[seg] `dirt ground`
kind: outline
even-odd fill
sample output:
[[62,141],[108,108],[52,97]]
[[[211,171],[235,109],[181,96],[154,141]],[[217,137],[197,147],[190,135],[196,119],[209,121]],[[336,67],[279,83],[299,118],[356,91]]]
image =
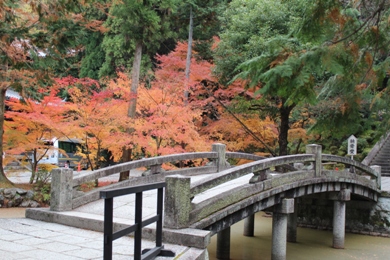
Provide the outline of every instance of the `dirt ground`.
[[25,208],[0,208],[0,218],[24,218],[25,216]]

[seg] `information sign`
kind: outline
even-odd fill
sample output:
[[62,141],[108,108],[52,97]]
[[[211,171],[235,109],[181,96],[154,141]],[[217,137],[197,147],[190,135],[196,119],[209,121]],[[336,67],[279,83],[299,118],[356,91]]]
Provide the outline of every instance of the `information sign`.
[[348,139],[348,146],[347,151],[348,149],[347,154],[350,155],[356,155],[357,153],[357,138],[353,135],[351,135]]

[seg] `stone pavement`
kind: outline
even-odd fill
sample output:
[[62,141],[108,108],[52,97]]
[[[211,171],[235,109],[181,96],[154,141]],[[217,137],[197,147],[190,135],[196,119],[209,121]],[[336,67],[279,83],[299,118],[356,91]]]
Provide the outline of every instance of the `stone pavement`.
[[[48,208],[26,209],[26,218],[0,219],[0,259],[5,260],[21,259],[26,260],[59,259],[103,259],[103,235],[102,231],[104,219],[104,200],[99,200],[67,212],[51,212]],[[125,226],[134,224],[134,199],[130,195],[114,198],[114,222]],[[113,241],[113,259],[133,259],[134,241],[132,237],[126,236]],[[182,246],[163,242],[164,249],[173,251],[176,255],[175,259],[202,259],[205,254],[204,250],[186,246]],[[143,205],[143,219],[156,213],[156,191],[144,192]],[[24,172],[8,177],[11,181],[19,183],[27,183],[30,175]],[[155,241],[145,239],[143,234],[142,249],[155,247]],[[118,180],[119,174],[100,179],[101,180]],[[208,231],[189,230],[189,235],[200,233],[208,233]],[[45,213],[54,217],[56,224],[47,219]],[[145,228],[149,230],[154,229],[154,223]],[[174,259],[169,257],[158,257],[155,259]],[[41,218],[43,213],[45,215],[42,219],[50,222],[35,220]]]
[[[26,209],[26,217],[38,220],[44,220],[80,228],[81,227],[89,230],[102,231],[104,220],[104,200],[98,200],[71,210],[73,211],[57,212],[51,211],[47,209]],[[207,259],[208,254],[206,248],[210,241],[210,232],[201,230],[187,228],[187,229],[174,230],[164,228],[163,241],[164,248],[175,252],[176,256],[174,259]],[[114,223],[122,229],[130,225],[134,224],[135,214],[135,197],[133,193],[132,195],[121,196],[114,199]],[[252,176],[248,175],[229,182],[228,182],[218,188],[211,189],[195,198],[193,202],[199,202],[207,199],[220,193],[222,189],[230,189],[248,182]],[[144,220],[155,215],[157,202],[156,190],[143,192],[143,209],[142,214]],[[150,247],[149,245],[154,238],[155,222],[143,228],[143,234],[142,249]],[[200,176],[191,177],[192,181],[195,181],[210,175]],[[167,256],[160,259],[172,259]],[[188,246],[180,246],[177,244],[185,244]],[[112,246],[116,251],[116,244]],[[101,247],[101,251],[103,247],[103,243],[101,242]]]
[[[58,224],[45,222],[24,218],[14,218],[12,219],[0,219],[0,259],[5,260],[40,260],[44,259],[53,260],[103,259],[103,233]],[[133,239],[130,237],[123,237],[114,241],[113,246],[113,259],[133,259]],[[189,248],[176,245],[164,244],[165,248],[174,251],[177,255],[184,254]],[[153,241],[143,240],[142,243],[143,248],[153,248],[155,245]],[[168,258],[159,257],[155,259],[170,259]]]

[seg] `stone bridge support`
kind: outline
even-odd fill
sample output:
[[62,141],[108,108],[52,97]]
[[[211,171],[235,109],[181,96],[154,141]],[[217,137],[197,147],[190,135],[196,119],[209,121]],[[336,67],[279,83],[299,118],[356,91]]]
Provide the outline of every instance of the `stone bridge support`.
[[294,200],[294,212],[290,214],[288,214],[287,236],[287,242],[293,242],[293,243],[297,242],[297,235],[298,217],[298,204],[295,198]]
[[351,192],[349,189],[344,189],[339,192],[338,197],[334,202],[333,219],[333,248],[339,249],[343,249],[344,247],[345,235],[345,219],[346,205],[346,201],[349,201]]
[[245,236],[252,237],[254,236],[255,218],[255,214],[252,214],[252,215],[246,218],[244,222],[244,228],[243,235]]
[[225,260],[229,260],[230,258],[230,244],[231,228],[229,227],[221,231],[217,234],[217,244],[216,255],[217,259]]
[[273,216],[272,223],[272,243],[271,260],[286,260],[287,234],[287,228],[288,214],[293,213],[294,211],[294,199],[283,199],[280,204],[274,206]]

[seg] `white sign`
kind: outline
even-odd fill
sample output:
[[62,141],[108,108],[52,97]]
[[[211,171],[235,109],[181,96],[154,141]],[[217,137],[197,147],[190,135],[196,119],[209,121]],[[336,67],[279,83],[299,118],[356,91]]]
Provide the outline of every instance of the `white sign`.
[[348,143],[347,154],[350,155],[356,155],[357,153],[357,138],[353,135],[351,135],[348,139]]

